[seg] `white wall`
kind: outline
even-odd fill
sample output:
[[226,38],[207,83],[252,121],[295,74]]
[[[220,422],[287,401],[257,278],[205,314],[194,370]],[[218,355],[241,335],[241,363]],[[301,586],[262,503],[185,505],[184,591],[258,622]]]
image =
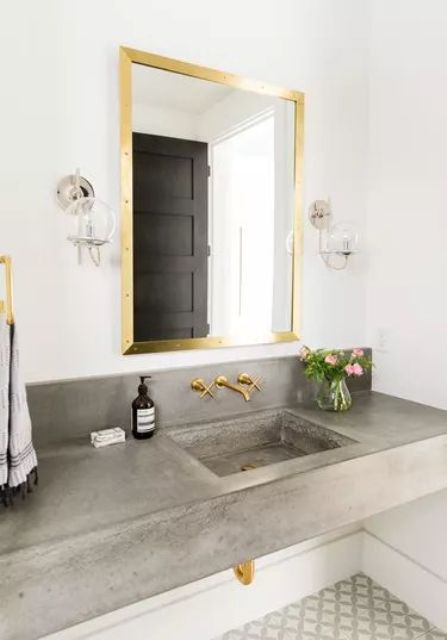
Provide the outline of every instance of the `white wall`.
[[231,134],[236,130],[240,128],[242,124],[259,116],[262,112],[271,110],[276,104],[279,99],[242,90],[234,90],[223,98],[218,101],[200,115],[198,126],[201,138],[210,142]]
[[196,128],[196,117],[190,113],[174,109],[163,108],[141,103],[132,102],[132,123],[134,132],[143,133],[162,136],[175,137],[188,140],[200,140]]
[[378,333],[383,327],[389,335],[388,345],[376,353],[375,385],[378,390],[447,409],[447,371],[445,364],[447,353],[447,298],[445,294],[447,267],[446,239],[447,235],[447,124],[447,4],[442,0],[430,0],[422,4],[417,0],[373,0],[370,71],[370,169],[368,223],[369,260],[368,287],[368,343],[378,347]]
[[[376,368],[374,383],[377,390],[447,409],[447,299],[446,295],[447,257],[446,245],[447,227],[447,122],[447,5],[444,0],[429,0],[423,3],[416,0],[374,0],[372,6],[370,132],[370,178],[368,224],[369,256],[368,297],[368,343],[376,345],[379,328],[389,329],[389,340],[384,351],[375,352]],[[443,580],[447,580],[447,548],[445,543],[447,492],[442,492],[371,519],[365,527],[386,543]],[[400,574],[402,588],[415,588],[415,596],[424,597],[422,582],[408,580],[406,572]]]
[[[119,168],[118,45],[125,45],[191,61],[304,91],[307,97],[304,202],[330,195],[337,215],[355,220],[362,229],[365,210],[365,177],[367,106],[367,28],[366,0],[335,0],[229,1],[218,6],[206,0],[167,0],[152,2],[145,0],[78,0],[75,4],[66,0],[18,0],[8,5],[1,22],[0,44],[2,107],[0,194],[0,251],[12,254],[14,262],[17,319],[21,336],[23,367],[27,381],[110,373],[297,352],[296,344],[124,357],[120,355],[120,282],[118,237],[111,251],[104,250],[104,264],[99,270],[87,262],[78,268],[75,250],[65,241],[67,221],[53,200],[57,179],[80,166],[84,175],[93,181],[98,195],[118,209],[119,201]],[[364,343],[364,257],[342,275],[326,271],[316,253],[316,235],[311,229],[306,240],[303,274],[303,337],[314,345]]]
[[[274,196],[275,170],[274,145],[274,115],[214,145],[211,152],[212,179],[211,184],[212,195],[211,250],[210,275],[211,282],[210,317],[212,335],[268,335],[272,330],[272,313],[274,282],[274,221],[275,217]],[[290,316],[289,323],[282,326],[281,330],[290,330]]]

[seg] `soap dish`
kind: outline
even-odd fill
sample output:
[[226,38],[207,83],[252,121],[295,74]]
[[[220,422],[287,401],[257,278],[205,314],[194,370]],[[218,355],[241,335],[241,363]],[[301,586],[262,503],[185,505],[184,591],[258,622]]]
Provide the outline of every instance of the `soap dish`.
[[98,448],[126,441],[125,440],[125,431],[119,427],[114,428],[110,428],[97,431],[91,432],[90,437],[91,444],[96,448]]

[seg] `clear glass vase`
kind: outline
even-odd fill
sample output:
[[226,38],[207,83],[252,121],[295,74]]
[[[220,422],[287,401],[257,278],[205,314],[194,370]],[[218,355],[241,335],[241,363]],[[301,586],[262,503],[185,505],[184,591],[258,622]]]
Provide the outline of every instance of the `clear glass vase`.
[[321,383],[317,395],[317,404],[323,410],[340,412],[349,410],[352,404],[352,398],[346,383],[345,378],[339,378],[331,381],[325,380]]

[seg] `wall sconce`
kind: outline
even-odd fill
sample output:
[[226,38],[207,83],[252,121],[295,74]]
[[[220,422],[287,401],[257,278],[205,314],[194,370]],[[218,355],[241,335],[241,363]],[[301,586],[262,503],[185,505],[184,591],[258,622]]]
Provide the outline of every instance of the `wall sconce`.
[[86,248],[92,261],[96,266],[100,266],[100,247],[110,242],[114,234],[116,226],[116,218],[112,209],[104,202],[96,198],[93,187],[89,181],[82,177],[78,168],[75,174],[66,176],[59,181],[57,189],[57,199],[60,206],[65,212],[73,217],[73,232],[66,237],[78,249],[78,263],[82,264],[82,250]]
[[309,209],[309,218],[313,226],[318,230],[319,238],[319,253],[328,268],[336,270],[343,270],[347,265],[349,256],[358,252],[358,233],[352,225],[345,223],[331,224],[332,213],[329,202],[324,200],[316,200],[311,205]]

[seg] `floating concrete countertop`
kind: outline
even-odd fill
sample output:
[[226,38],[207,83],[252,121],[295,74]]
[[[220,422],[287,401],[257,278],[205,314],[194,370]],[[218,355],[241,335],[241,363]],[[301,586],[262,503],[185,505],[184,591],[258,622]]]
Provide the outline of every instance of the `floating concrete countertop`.
[[169,428],[160,430],[151,440],[135,441],[96,450],[87,442],[78,439],[40,451],[40,487],[24,502],[17,500],[14,507],[0,514],[0,637],[4,640],[30,640],[83,621],[254,558],[288,546],[447,487],[447,412],[376,393],[362,392],[355,395],[353,408],[348,413],[336,414],[297,406],[288,408],[292,413],[356,441],[352,444],[273,465],[218,478],[169,438]]

